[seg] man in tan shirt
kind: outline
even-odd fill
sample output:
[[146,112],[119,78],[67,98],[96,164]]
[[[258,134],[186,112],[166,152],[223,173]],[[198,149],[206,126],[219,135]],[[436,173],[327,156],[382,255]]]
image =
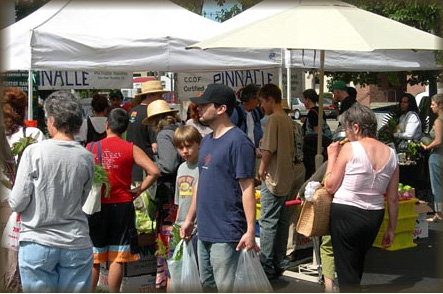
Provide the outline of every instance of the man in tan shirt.
[[261,187],[261,210],[259,219],[260,225],[260,238],[261,250],[260,259],[263,267],[269,279],[274,279],[279,277],[289,265],[289,261],[286,255],[286,249],[289,227],[289,216],[287,207],[284,205],[287,199],[294,179],[293,164],[294,149],[293,126],[290,118],[281,107],[282,93],[278,86],[273,84],[267,84],[259,90],[258,95],[260,102],[265,114],[269,116],[260,146],[262,153],[262,159],[259,170],[258,176],[262,180]]

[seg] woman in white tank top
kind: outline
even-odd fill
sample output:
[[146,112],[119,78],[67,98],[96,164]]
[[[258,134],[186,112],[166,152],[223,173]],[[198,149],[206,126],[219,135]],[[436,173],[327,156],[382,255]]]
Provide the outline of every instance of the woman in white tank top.
[[371,109],[358,103],[356,103],[340,116],[340,123],[345,129],[346,135],[350,142],[349,144],[332,143],[328,148],[328,163],[325,183],[327,191],[335,196],[331,208],[331,236],[335,254],[335,263],[341,292],[358,292],[363,271],[366,253],[372,245],[377,235],[384,216],[384,199],[383,194],[387,192],[389,224],[383,238],[382,244],[384,248],[390,247],[393,242],[398,211],[398,197],[397,192],[399,176],[399,171],[395,151],[384,144],[375,139],[377,127],[376,118]]

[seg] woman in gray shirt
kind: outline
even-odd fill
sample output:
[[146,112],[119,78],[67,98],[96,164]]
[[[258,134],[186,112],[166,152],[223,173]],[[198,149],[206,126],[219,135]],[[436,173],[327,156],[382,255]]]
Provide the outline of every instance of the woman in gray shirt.
[[94,162],[93,155],[73,139],[82,124],[81,108],[78,99],[68,91],[57,91],[47,98],[44,105],[46,123],[51,139],[36,143],[27,147],[23,154],[18,168],[16,180],[9,201],[12,210],[21,213],[21,223],[19,257],[19,266],[22,284],[24,292],[86,292],[90,290],[93,255],[87,219],[81,208],[87,197],[92,185],[94,170]]

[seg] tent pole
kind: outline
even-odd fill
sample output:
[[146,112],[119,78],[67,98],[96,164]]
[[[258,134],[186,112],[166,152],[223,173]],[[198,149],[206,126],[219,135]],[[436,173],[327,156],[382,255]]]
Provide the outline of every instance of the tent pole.
[[284,53],[285,55],[284,49],[281,49],[281,63],[278,72],[279,85],[280,89],[283,89],[283,74],[284,60]]
[[28,116],[28,120],[33,120],[33,77],[32,70],[29,70],[28,73],[28,111],[27,109]]
[[320,61],[321,63],[319,76],[320,80],[319,97],[319,103],[318,122],[318,126],[317,149],[317,154],[315,157],[315,165],[317,170],[323,162],[322,147],[322,138],[323,116],[323,105],[324,83],[324,71],[325,55],[325,51],[321,49],[320,56]]
[[287,89],[287,100],[289,108],[292,109],[291,104],[291,71],[290,64],[291,52],[290,50],[286,50],[287,55],[285,59],[286,59],[287,75],[287,85],[286,83]]
[[283,89],[283,84],[282,80],[283,78],[282,67],[279,67],[278,76],[279,74],[279,85],[280,89]]

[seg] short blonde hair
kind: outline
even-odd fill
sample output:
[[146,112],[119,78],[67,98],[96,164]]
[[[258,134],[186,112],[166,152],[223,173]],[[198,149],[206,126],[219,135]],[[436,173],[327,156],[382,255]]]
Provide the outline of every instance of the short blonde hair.
[[200,144],[202,137],[200,133],[194,126],[188,125],[181,125],[175,130],[173,138],[173,143],[176,148],[181,146],[185,144],[186,143],[191,144],[195,143]]
[[442,106],[443,108],[443,94],[436,94],[432,96],[431,99],[432,101],[437,102],[435,103],[439,106]]

